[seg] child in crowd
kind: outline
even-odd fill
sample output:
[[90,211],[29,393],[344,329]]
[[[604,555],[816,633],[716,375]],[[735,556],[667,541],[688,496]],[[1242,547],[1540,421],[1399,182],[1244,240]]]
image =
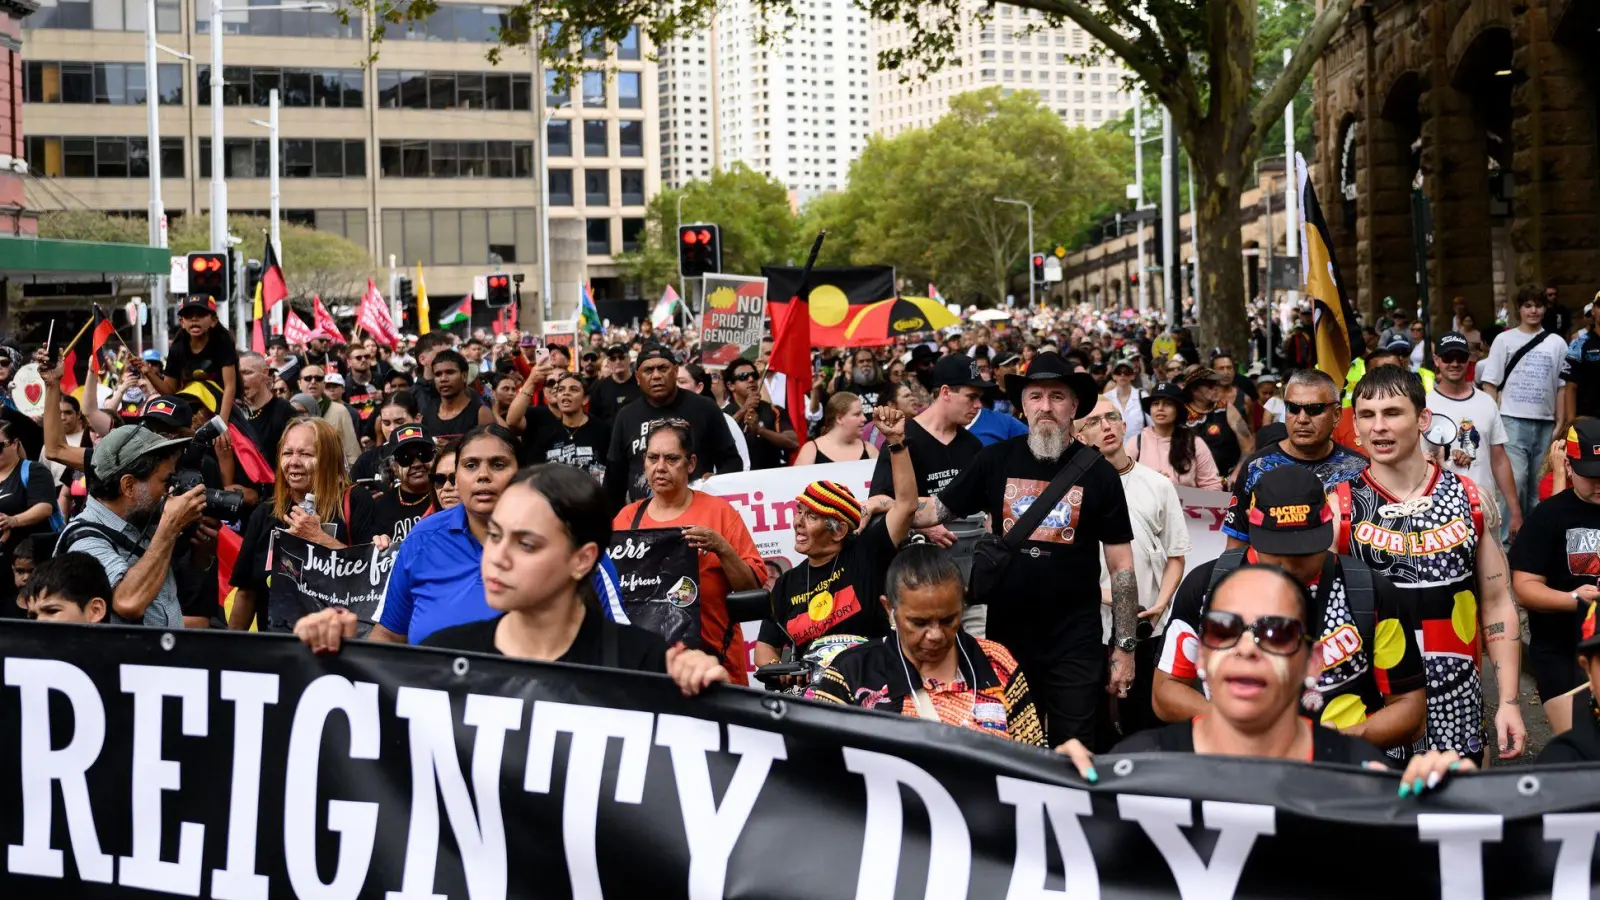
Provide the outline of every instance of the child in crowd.
[[237,396],[239,356],[230,332],[221,323],[216,314],[216,301],[210,297],[190,295],[179,310],[180,333],[173,337],[164,371],[147,363],[144,371],[147,377],[163,394],[177,394],[194,382],[206,382],[214,394],[221,397],[216,409],[225,427]]
[[21,594],[31,619],[86,624],[103,623],[107,620],[112,589],[103,568],[93,556],[82,552],[70,551],[38,565]]

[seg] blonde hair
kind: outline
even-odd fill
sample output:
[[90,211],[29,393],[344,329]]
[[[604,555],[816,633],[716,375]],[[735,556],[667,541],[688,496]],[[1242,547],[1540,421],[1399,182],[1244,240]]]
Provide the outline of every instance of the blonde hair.
[[278,458],[273,498],[273,514],[281,521],[285,521],[293,502],[282,465],[282,451],[291,432],[297,428],[308,427],[313,430],[316,463],[312,475],[312,488],[308,493],[315,495],[318,518],[325,523],[333,521],[340,512],[345,492],[348,486],[344,470],[342,444],[333,426],[323,419],[305,416],[300,416],[290,421],[284,430],[277,449]]
[[833,394],[826,403],[821,433],[825,434],[831,431],[839,418],[848,412],[853,405],[860,402],[860,398],[857,394],[847,391],[843,391]]

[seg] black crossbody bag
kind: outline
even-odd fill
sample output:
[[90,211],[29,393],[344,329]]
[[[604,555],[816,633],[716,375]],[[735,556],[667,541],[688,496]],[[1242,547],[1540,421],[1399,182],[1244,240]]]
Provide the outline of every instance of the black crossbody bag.
[[1071,488],[1102,455],[1096,448],[1083,446],[1046,487],[1022,516],[1003,537],[987,534],[980,536],[973,545],[972,565],[967,594],[969,604],[986,603],[989,596],[1000,586],[1022,545]]

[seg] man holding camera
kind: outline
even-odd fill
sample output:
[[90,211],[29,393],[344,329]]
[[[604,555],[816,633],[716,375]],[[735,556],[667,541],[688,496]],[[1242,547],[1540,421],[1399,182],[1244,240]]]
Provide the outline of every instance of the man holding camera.
[[[204,485],[168,497],[168,483],[187,438],[165,437],[139,424],[115,428],[95,448],[89,464],[88,494],[84,511],[64,530],[56,546],[57,555],[70,549],[87,553],[100,562],[112,587],[111,610],[115,622],[163,628],[182,628],[185,624],[171,560],[187,528],[200,519],[207,500]],[[153,523],[153,534],[145,536]]]

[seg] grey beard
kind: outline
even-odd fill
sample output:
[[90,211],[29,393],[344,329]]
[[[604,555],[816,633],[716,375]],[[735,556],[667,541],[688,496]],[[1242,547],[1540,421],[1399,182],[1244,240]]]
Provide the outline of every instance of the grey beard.
[[870,367],[853,369],[852,378],[855,384],[861,385],[865,385],[873,383],[875,377],[875,373]]
[[1033,455],[1042,460],[1053,461],[1058,460],[1064,452],[1066,444],[1065,431],[1052,423],[1030,428],[1027,438],[1027,444]]

